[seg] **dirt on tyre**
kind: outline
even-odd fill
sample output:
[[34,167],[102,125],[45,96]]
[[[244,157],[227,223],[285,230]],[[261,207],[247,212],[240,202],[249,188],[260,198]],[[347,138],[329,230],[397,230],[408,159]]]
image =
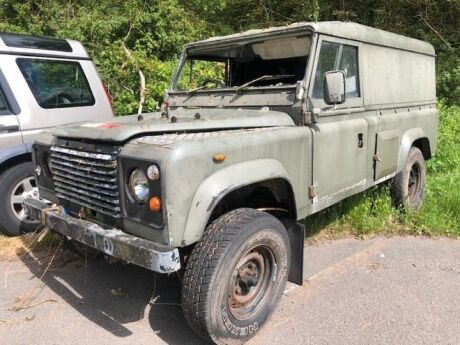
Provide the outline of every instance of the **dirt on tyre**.
[[410,150],[402,171],[399,172],[393,179],[391,186],[391,193],[393,202],[396,207],[401,207],[406,210],[411,210],[415,211],[419,209],[423,201],[425,192],[426,176],[426,167],[425,160],[421,151],[417,147],[412,147]]
[[183,280],[182,301],[184,315],[192,329],[206,340],[219,344],[242,344],[252,337],[265,322],[281,298],[285,287],[289,269],[290,247],[286,230],[281,222],[269,214],[252,209],[242,208],[230,212],[215,220],[206,230],[201,241],[195,246],[188,260]]
[[37,227],[39,223],[27,219],[21,202],[27,198],[38,198],[38,190],[35,184],[34,174],[34,170],[32,162],[24,162],[13,166],[6,170],[0,177],[0,231],[4,234],[10,236],[16,236],[26,232],[34,231]]

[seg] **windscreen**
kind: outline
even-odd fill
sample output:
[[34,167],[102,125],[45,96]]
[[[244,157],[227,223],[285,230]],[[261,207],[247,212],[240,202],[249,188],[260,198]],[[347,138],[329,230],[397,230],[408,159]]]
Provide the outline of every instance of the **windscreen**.
[[203,49],[198,48],[190,50],[180,72],[175,88],[180,91],[187,91],[201,89],[232,88],[274,86],[292,85],[304,78],[312,39],[308,36],[269,39],[262,41],[243,44],[235,44],[224,47]]

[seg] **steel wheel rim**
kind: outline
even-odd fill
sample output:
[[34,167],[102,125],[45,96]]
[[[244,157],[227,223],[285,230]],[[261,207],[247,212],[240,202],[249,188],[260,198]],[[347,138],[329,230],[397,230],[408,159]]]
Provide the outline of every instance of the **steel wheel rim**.
[[409,173],[408,184],[408,193],[409,199],[411,203],[415,202],[417,198],[418,192],[420,190],[421,180],[421,168],[420,166],[417,162],[413,164]]
[[241,257],[236,266],[230,279],[228,294],[228,305],[230,313],[237,319],[242,320],[248,319],[257,312],[267,298],[273,285],[273,275],[276,274],[276,263],[275,256],[272,250],[266,246],[256,246]]
[[10,201],[10,206],[13,213],[20,221],[26,221],[26,217],[24,208],[23,203],[26,199],[30,198],[35,199],[39,199],[38,189],[36,185],[34,177],[30,176],[23,179],[14,186],[12,190]]

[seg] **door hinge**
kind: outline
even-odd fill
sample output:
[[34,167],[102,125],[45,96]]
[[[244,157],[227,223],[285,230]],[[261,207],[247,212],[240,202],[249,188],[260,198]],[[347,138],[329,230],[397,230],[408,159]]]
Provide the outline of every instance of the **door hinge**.
[[317,197],[318,196],[317,187],[317,183],[314,183],[308,187],[308,194],[310,199],[313,199]]
[[379,158],[378,153],[373,156],[373,160],[376,162],[382,162],[381,158]]

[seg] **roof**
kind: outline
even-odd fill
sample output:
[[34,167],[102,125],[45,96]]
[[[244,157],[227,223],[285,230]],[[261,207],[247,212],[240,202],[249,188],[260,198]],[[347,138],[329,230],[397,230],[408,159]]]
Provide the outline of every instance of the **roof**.
[[262,38],[277,35],[307,31],[314,32],[337,37],[355,40],[363,42],[385,46],[431,55],[436,55],[432,45],[426,42],[412,38],[352,22],[328,21],[322,22],[300,22],[285,26],[262,29],[250,30],[245,32],[224,36],[213,37],[208,39],[189,44],[187,47],[205,46],[231,42],[254,38]]
[[58,57],[78,59],[88,59],[90,58],[82,44],[78,41],[62,39],[53,37],[36,36],[10,33],[0,33],[0,54],[11,54],[37,56],[43,56]]

